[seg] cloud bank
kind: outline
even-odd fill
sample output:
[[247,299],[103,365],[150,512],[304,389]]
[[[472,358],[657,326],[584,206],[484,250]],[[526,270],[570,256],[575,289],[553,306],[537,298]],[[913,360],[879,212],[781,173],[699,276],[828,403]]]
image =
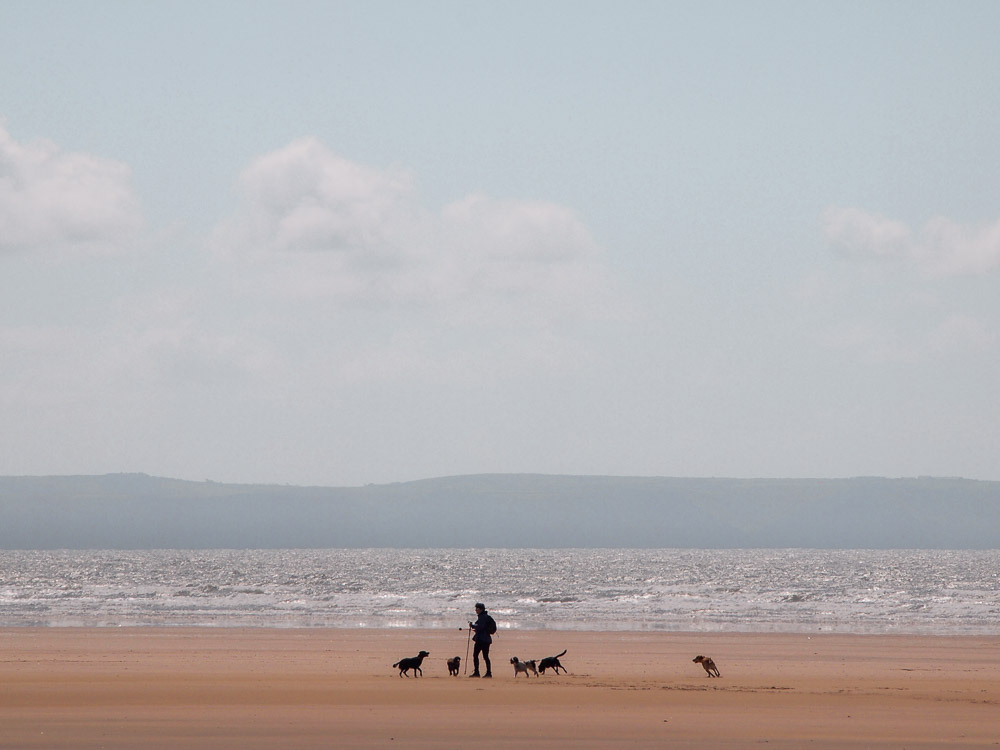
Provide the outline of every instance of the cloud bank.
[[131,184],[131,170],[127,165],[88,154],[65,152],[52,142],[41,140],[20,144],[0,124],[0,251],[45,249],[60,252],[114,253],[126,249],[142,227],[143,221],[139,202]]
[[210,242],[217,256],[242,269],[241,282],[259,292],[293,298],[322,298],[341,304],[376,304],[381,306],[438,308],[460,305],[465,315],[532,315],[547,318],[613,315],[615,304],[610,275],[600,248],[582,221],[569,208],[541,201],[503,200],[472,194],[433,212],[421,204],[413,176],[403,170],[375,168],[346,160],[315,138],[303,138],[255,160],[239,177],[240,209],[217,227]]
[[[434,211],[422,204],[414,176],[405,170],[377,168],[345,159],[315,138],[303,138],[253,160],[238,177],[239,208],[205,237],[171,247],[171,268],[185,268],[178,276],[155,274],[156,254],[148,253],[119,278],[120,263],[107,264],[92,272],[90,285],[102,285],[106,295],[92,305],[87,325],[57,309],[44,323],[0,324],[0,342],[11,360],[0,386],[0,398],[27,404],[70,403],[80,412],[107,410],[115,402],[130,403],[137,414],[173,390],[199,395],[223,386],[249,400],[287,391],[322,395],[338,384],[361,388],[372,382],[484,383],[521,373],[580,365],[591,356],[576,324],[621,316],[625,308],[602,250],[580,218],[569,208],[545,201],[503,200],[473,193]],[[140,237],[142,219],[127,166],[110,160],[66,151],[45,140],[22,145],[0,130],[0,247],[65,253],[123,250]],[[77,293],[72,270],[52,296],[70,306]],[[20,273],[41,268],[24,252]]]

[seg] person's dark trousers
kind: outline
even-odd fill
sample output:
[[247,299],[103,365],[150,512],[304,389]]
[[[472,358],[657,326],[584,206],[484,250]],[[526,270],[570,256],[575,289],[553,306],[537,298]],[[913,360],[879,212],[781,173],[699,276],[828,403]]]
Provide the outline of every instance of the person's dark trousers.
[[474,671],[473,676],[479,675],[479,657],[481,652],[485,662],[486,670],[485,677],[492,677],[491,670],[491,662],[489,656],[490,644],[484,644],[476,643],[474,648],[473,655]]

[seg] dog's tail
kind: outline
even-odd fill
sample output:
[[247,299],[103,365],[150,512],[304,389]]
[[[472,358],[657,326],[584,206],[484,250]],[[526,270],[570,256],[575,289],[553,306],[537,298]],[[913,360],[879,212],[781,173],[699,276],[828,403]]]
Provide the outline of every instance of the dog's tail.
[[391,665],[395,668],[397,668],[398,667],[400,662],[398,662]]
[[568,650],[569,649],[565,650],[556,656],[556,658],[560,658],[561,657],[567,653]]

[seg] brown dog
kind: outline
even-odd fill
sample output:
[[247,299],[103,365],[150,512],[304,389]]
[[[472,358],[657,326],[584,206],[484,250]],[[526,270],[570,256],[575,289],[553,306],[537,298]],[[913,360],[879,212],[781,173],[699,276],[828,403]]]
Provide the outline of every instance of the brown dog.
[[458,676],[460,670],[461,656],[457,656],[447,660],[448,671],[450,676]]
[[510,663],[514,666],[515,679],[520,672],[524,672],[526,678],[529,677],[529,670],[538,676],[538,672],[535,660],[532,660],[524,662],[520,661],[516,655],[510,659]]
[[718,670],[715,663],[712,658],[700,655],[693,658],[693,662],[701,664],[709,677],[722,677]]

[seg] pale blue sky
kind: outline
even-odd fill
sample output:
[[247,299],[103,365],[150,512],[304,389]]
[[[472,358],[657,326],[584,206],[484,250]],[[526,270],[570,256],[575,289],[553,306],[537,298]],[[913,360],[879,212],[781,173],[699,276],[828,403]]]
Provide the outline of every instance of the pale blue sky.
[[9,2],[0,12],[0,474],[54,474],[135,471],[194,479],[352,485],[479,472],[735,476],[955,475],[1000,480],[1000,61],[1000,5],[994,2],[530,3]]

